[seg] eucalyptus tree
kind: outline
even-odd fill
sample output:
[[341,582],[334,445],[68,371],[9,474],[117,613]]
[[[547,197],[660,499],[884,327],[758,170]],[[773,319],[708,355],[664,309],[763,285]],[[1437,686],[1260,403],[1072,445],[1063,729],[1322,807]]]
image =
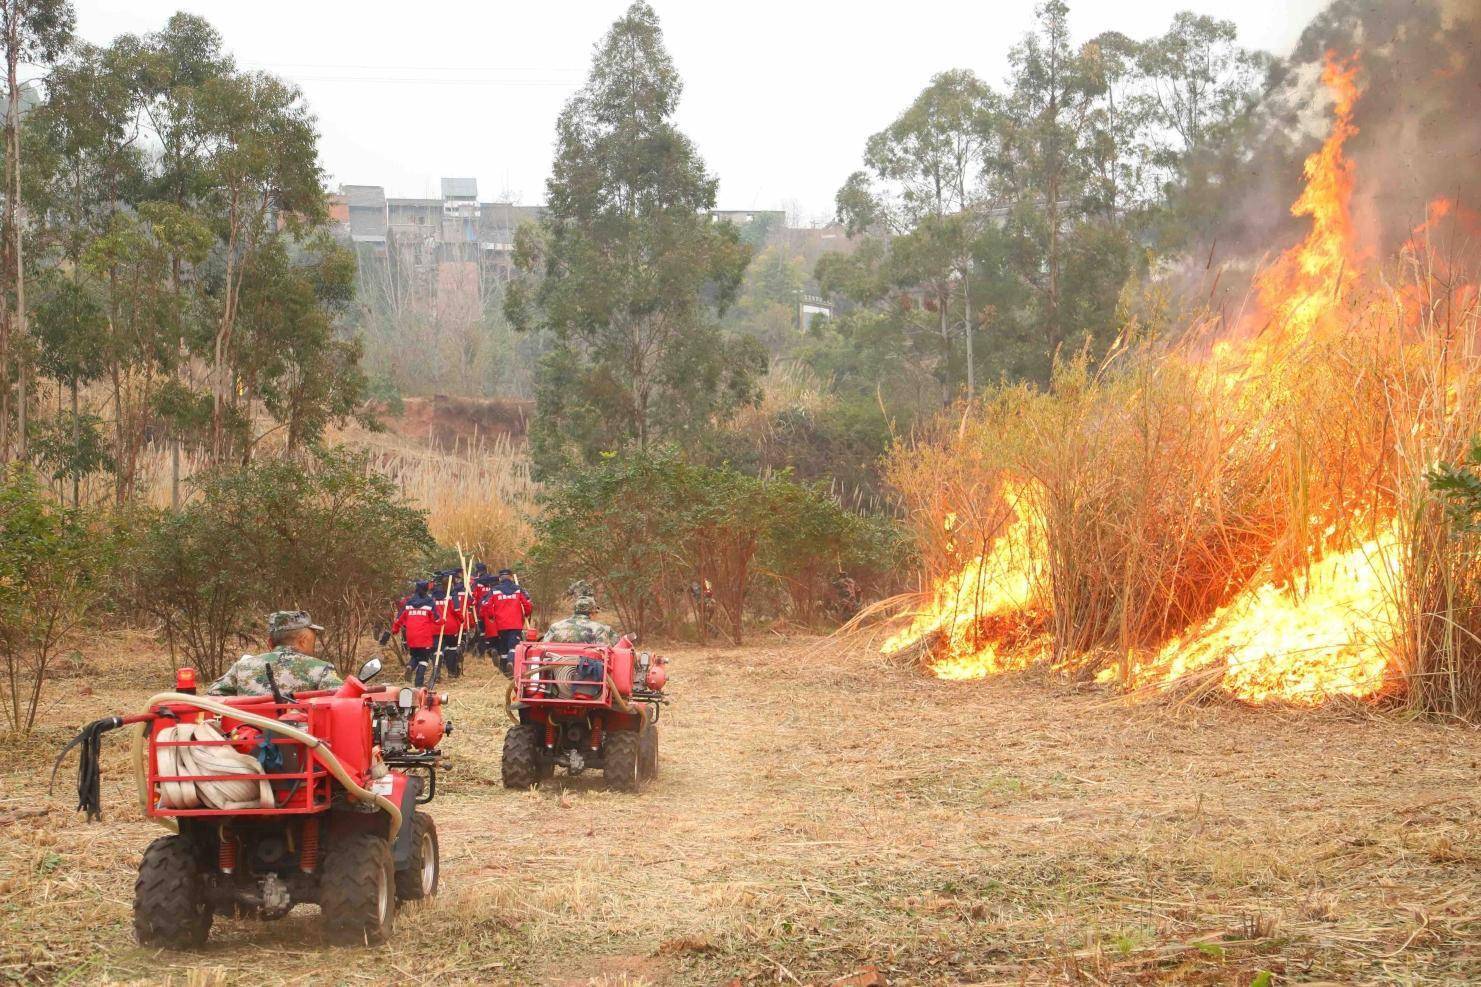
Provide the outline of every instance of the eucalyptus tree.
[[12,377],[19,386],[14,412],[17,446],[24,456],[27,428],[28,372],[25,350],[29,349],[23,235],[25,226],[21,154],[22,85],[19,73],[22,65],[46,67],[57,63],[71,41],[76,16],[69,0],[0,0],[0,46],[5,62],[7,98],[4,132],[5,180],[0,255],[6,298],[0,317],[0,463],[11,459]]
[[[902,316],[920,332],[933,322],[943,365],[948,364],[957,325],[966,343],[966,385],[969,396],[975,391],[975,320],[972,295],[974,242],[983,228],[982,210],[994,201],[989,182],[998,146],[999,101],[992,89],[967,69],[940,73],[891,124],[868,139],[864,159],[865,169],[851,175],[837,195],[838,215],[852,233],[873,228],[891,235],[894,276],[903,290],[924,290],[933,302],[927,308],[901,308]],[[959,296],[962,314],[959,324],[953,317],[952,303]],[[955,387],[949,377],[943,377],[944,394],[949,398]]]
[[[210,78],[202,85],[199,98],[201,120],[207,136],[205,164],[202,174],[201,207],[217,235],[221,280],[215,299],[217,317],[203,356],[209,361],[212,399],[210,446],[214,458],[221,461],[248,439],[244,434],[247,394],[237,385],[233,349],[243,286],[263,253],[282,236],[318,225],[324,218],[323,173],[319,164],[316,125],[297,88],[267,73],[231,73]],[[236,441],[228,434],[229,424],[240,434]]]
[[672,122],[683,86],[663,43],[658,18],[648,3],[634,3],[598,45],[586,83],[561,112],[545,217],[541,224],[520,229],[515,260],[520,276],[506,292],[505,312],[516,329],[548,331],[555,341],[538,370],[532,445],[539,464],[546,472],[631,446],[643,449],[662,441],[693,443],[740,404],[753,400],[765,359],[756,341],[723,333],[714,321],[733,299],[752,252],[730,224],[711,221],[717,187],[690,139]]

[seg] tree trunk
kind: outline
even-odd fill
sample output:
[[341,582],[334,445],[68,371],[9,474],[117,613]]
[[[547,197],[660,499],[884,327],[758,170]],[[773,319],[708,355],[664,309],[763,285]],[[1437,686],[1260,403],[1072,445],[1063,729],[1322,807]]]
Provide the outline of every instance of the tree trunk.
[[1051,171],[1048,185],[1049,243],[1049,262],[1047,304],[1047,327],[1049,348],[1051,359],[1060,345],[1062,336],[1059,321],[1059,271],[1060,263],[1059,250],[1060,246],[1059,215],[1059,177],[1057,167]]
[[942,283],[938,291],[938,303],[939,331],[942,337],[945,350],[943,358],[942,385],[943,390],[942,394],[943,406],[951,404],[953,394],[953,390],[949,376],[950,344],[949,315],[949,283]]
[[[11,373],[13,351],[24,337],[18,314],[22,309],[23,291],[20,274],[18,180],[18,135],[19,93],[18,89],[19,31],[18,14],[11,3],[6,3],[4,40],[8,91],[4,138],[5,175],[4,246],[3,254],[8,269],[3,274],[12,279],[15,291],[15,303],[7,306],[0,324],[0,461],[9,461],[12,457],[10,425],[12,392]],[[23,435],[17,434],[17,446],[24,447]],[[18,417],[23,421],[25,415],[22,411]],[[17,432],[24,432],[23,424]]]
[[975,394],[974,341],[975,327],[973,322],[970,289],[970,258],[963,267],[964,312],[966,351],[966,370],[967,396],[969,401],[973,399]]
[[[74,377],[70,382],[71,400],[73,454],[76,458],[80,437],[79,392],[79,381]],[[72,500],[74,509],[80,508],[80,474],[74,457],[72,477]]]
[[[12,37],[7,38],[7,67],[9,91],[9,110],[7,118],[7,149],[9,153],[10,188],[9,193],[12,225],[15,304],[15,338],[23,348],[28,336],[22,235],[23,207],[21,196],[21,168],[19,138],[18,39],[14,35],[19,29],[14,20],[17,15],[12,13]],[[19,457],[24,459],[28,453],[27,415],[29,367],[23,353],[18,362],[17,432],[16,441]]]
[[222,313],[213,342],[212,391],[213,396],[211,434],[212,462],[218,464],[224,461],[226,454],[224,435],[224,418],[228,387],[225,363],[235,316],[235,281],[240,279],[240,262],[237,255],[240,226],[238,193],[233,189],[229,206],[229,229],[226,243],[225,274]]

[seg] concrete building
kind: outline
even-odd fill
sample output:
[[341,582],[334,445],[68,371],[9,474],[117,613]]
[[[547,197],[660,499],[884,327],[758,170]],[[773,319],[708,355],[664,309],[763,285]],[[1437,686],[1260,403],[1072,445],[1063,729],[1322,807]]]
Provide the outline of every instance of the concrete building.
[[337,228],[354,245],[361,263],[361,275],[395,307],[419,303],[429,305],[440,318],[476,318],[497,284],[511,278],[515,232],[521,224],[539,219],[541,207],[518,206],[508,202],[480,202],[475,178],[465,177],[442,178],[439,198],[386,197],[383,186],[342,185],[346,222]]
[[387,206],[383,188],[376,186],[346,185],[340,189],[347,203],[349,239],[355,243],[366,243],[385,244],[387,231]]

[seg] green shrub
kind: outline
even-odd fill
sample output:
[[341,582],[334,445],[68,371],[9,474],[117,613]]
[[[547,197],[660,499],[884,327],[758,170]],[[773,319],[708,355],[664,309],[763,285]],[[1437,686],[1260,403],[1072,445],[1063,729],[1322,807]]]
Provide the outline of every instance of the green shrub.
[[556,593],[567,581],[581,577],[594,583],[623,626],[642,634],[677,631],[691,611],[702,639],[710,628],[703,601],[690,587],[710,586],[716,621],[734,642],[742,641],[746,619],[780,615],[765,604],[780,598],[794,619],[814,621],[839,571],[854,570],[873,586],[877,572],[891,569],[899,544],[893,525],[845,510],[822,484],[798,484],[786,474],[757,477],[729,467],[691,464],[670,451],[605,458],[593,466],[569,472],[546,496],[534,551],[531,585],[542,593]]
[[108,575],[115,539],[102,517],[56,506],[31,470],[14,464],[6,472],[0,490],[0,669],[4,676],[0,689],[8,729],[24,734],[33,728],[48,668],[65,636],[90,614],[108,590]]
[[345,671],[354,665],[361,640],[409,571],[415,570],[433,544],[422,513],[405,502],[389,479],[369,471],[363,456],[344,453],[320,453],[312,459],[268,461],[217,471],[203,480],[201,497],[175,515],[160,515],[139,546],[141,602],[204,675],[215,677],[225,670],[237,646],[246,647],[262,638],[265,613],[281,609],[308,609],[325,628],[324,655]]

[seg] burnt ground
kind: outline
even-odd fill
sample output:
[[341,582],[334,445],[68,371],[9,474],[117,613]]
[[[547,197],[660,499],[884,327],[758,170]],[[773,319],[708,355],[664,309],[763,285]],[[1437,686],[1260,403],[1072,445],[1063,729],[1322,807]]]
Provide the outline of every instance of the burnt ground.
[[1452,983],[1481,981],[1481,732],[1352,707],[1311,712],[1233,707],[1126,707],[1105,694],[1023,677],[979,683],[940,683],[813,640],[761,640],[746,649],[675,650],[659,782],[636,798],[601,791],[599,776],[563,780],[527,794],[504,791],[498,781],[504,680],[484,667],[451,688],[457,731],[447,747],[456,763],[432,809],[441,831],[443,893],[399,914],[392,944],[373,950],[324,947],[311,905],[272,925],[220,919],[202,953],[143,951],[130,940],[131,885],[141,849],[161,830],[141,819],[125,777],[122,738],[105,744],[105,825],[88,825],[70,811],[71,769],[50,799],[44,785],[53,753],[82,720],[133,707],[169,679],[143,638],[118,634],[50,688],[57,702],[31,739],[4,741],[0,786],[0,978],[50,982],[676,984],[870,983],[870,968],[891,983]]

